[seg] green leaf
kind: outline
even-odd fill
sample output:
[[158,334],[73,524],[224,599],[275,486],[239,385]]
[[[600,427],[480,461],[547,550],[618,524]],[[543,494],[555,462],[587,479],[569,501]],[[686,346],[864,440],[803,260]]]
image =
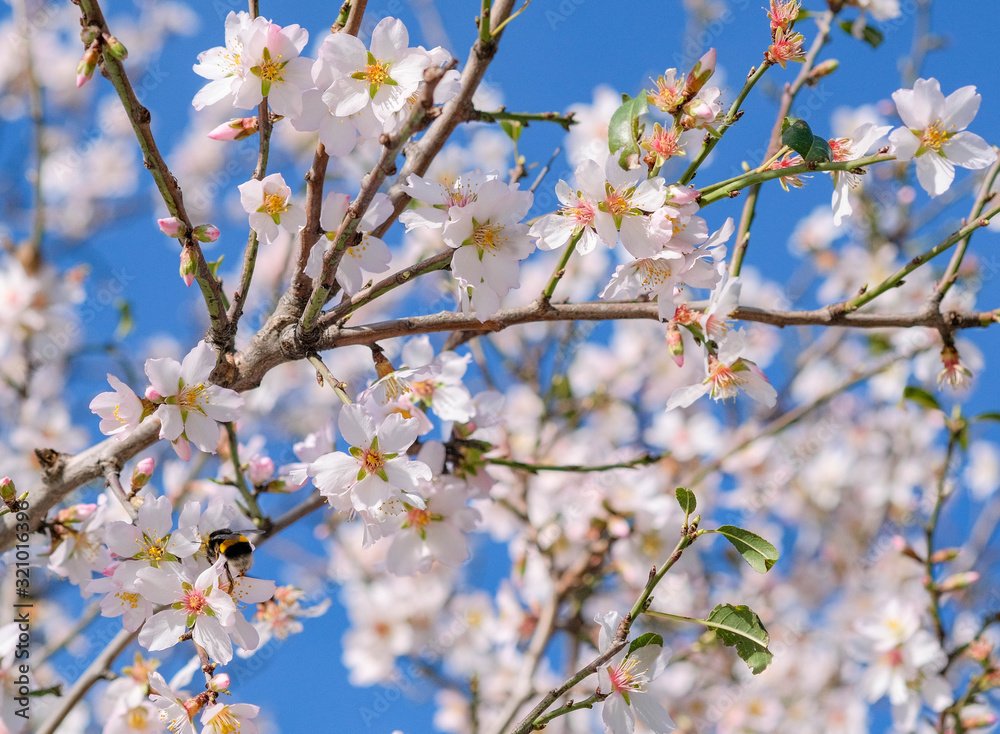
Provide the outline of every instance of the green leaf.
[[804,120],[793,118],[787,118],[783,121],[782,130],[782,143],[790,148],[804,158],[809,151],[813,143],[814,136],[809,125]]
[[645,633],[632,641],[626,656],[627,657],[637,650],[648,645],[656,645],[663,646],[663,638],[658,634],[649,632],[651,633]]
[[803,156],[805,162],[824,162],[831,161],[833,157],[831,146],[827,140],[817,135],[813,135],[812,142],[808,150]]
[[714,630],[725,645],[735,648],[738,654],[746,663],[754,675],[763,671],[773,659],[773,655],[767,648],[769,636],[758,615],[745,605],[720,604],[709,615],[706,625]]
[[991,421],[1000,422],[1000,412],[988,412],[979,415],[971,419],[973,422],[982,421]]
[[612,154],[620,153],[619,162],[627,170],[630,157],[637,162],[640,156],[639,141],[641,134],[638,117],[648,111],[648,105],[644,91],[638,98],[631,98],[623,94],[623,103],[613,114],[609,125],[608,138],[609,149]]
[[[869,44],[872,48],[876,48],[884,41],[884,34],[877,29],[868,25],[864,25],[860,39]],[[842,21],[838,24],[844,31],[853,37],[857,38],[853,31],[854,23],[851,21]]]
[[929,392],[918,386],[909,385],[904,388],[903,397],[905,400],[909,400],[925,408],[942,411],[941,406],[936,398]]
[[224,255],[221,255],[218,260],[214,261],[206,261],[206,265],[207,264],[212,275],[217,277],[218,271],[222,264],[224,259]]
[[517,142],[520,136],[523,126],[520,121],[502,120],[500,123],[502,130],[510,137],[512,141]]
[[131,331],[134,323],[129,302],[124,299],[119,299],[115,304],[119,314],[119,322],[114,333],[115,339],[121,339],[128,335]]
[[759,536],[747,530],[731,525],[725,525],[713,530],[706,531],[724,535],[753,569],[759,573],[766,573],[779,558],[779,554],[773,545]]
[[678,487],[676,490],[676,496],[681,508],[685,513],[686,517],[690,515],[695,511],[697,505],[695,494],[686,488]]

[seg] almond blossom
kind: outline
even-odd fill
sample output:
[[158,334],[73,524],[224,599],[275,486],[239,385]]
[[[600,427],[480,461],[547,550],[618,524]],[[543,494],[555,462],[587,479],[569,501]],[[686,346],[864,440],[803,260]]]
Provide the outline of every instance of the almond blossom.
[[555,193],[561,205],[560,210],[542,217],[529,228],[529,235],[534,238],[539,249],[552,250],[563,247],[575,236],[580,236],[575,249],[582,255],[592,252],[599,240],[594,223],[595,216],[597,212],[597,202],[590,201],[578,190],[574,191],[565,181],[560,180],[555,187]]
[[258,730],[257,725],[251,720],[257,717],[259,710],[258,706],[244,703],[234,704],[227,704],[219,702],[206,707],[202,714],[201,721],[203,728],[200,734],[229,734],[237,731],[241,734],[257,734]]
[[159,404],[156,412],[161,422],[160,437],[173,442],[183,438],[193,443],[202,451],[215,454],[219,438],[218,422],[236,421],[243,405],[243,398],[234,391],[208,382],[217,360],[216,351],[203,340],[179,363],[170,358],[150,359],[146,361],[145,370],[155,394],[154,402]]
[[660,177],[647,179],[643,168],[625,171],[612,156],[603,169],[594,161],[584,161],[576,170],[577,183],[583,196],[588,200],[597,204],[597,210],[594,215],[594,227],[599,238],[610,247],[614,247],[620,235],[623,245],[628,249],[645,247],[650,238],[646,216],[663,205],[667,195],[664,179]]
[[225,558],[221,558],[216,564],[202,571],[195,579],[187,568],[178,563],[170,563],[161,568],[145,568],[138,572],[142,595],[154,603],[169,606],[151,617],[141,629],[138,640],[141,645],[151,651],[166,649],[177,644],[186,632],[190,631],[195,642],[204,648],[212,659],[224,664],[233,658],[233,648],[227,628],[231,626],[237,613],[232,598],[219,587],[219,574]]
[[[890,132],[892,126],[879,126],[873,123],[865,123],[856,130],[850,138],[830,139],[830,143],[833,154],[833,160],[837,162],[855,160],[865,155],[877,141]],[[831,175],[834,186],[832,205],[834,226],[840,226],[844,217],[852,215],[853,210],[849,198],[849,189],[859,185],[860,181],[858,175],[848,171],[832,171]]]
[[407,100],[416,90],[422,80],[424,70],[431,64],[431,58],[423,48],[410,48],[408,31],[403,23],[395,18],[385,17],[372,30],[370,52],[357,37],[345,33],[329,34],[320,48],[317,63],[329,66],[333,71],[332,83],[323,93],[323,100],[336,117],[346,117],[369,107],[381,122],[385,122],[406,104]]
[[905,127],[894,129],[890,135],[891,153],[901,160],[917,159],[917,178],[923,188],[933,197],[946,192],[954,179],[954,166],[959,166],[970,169],[986,168],[996,160],[996,153],[983,138],[965,130],[978,112],[981,99],[974,86],[965,86],[944,97],[937,79],[917,79],[912,89],[897,90],[892,96]]
[[[380,239],[368,233],[385,221],[393,211],[393,205],[386,194],[377,193],[356,228],[362,235],[360,243],[347,247],[337,269],[336,280],[349,296],[361,290],[365,281],[362,272],[379,273],[388,271],[391,254],[387,245]],[[325,198],[319,223],[327,231],[326,239],[332,241],[348,210],[350,199],[348,195],[331,192]],[[304,273],[317,279],[322,274],[322,265],[327,249],[317,244],[312,248]]]
[[98,429],[105,435],[116,436],[119,441],[123,440],[132,434],[145,416],[143,404],[139,397],[126,385],[113,375],[109,373],[107,378],[114,391],[101,393],[90,402],[90,410],[102,418]]
[[389,414],[381,424],[377,426],[370,412],[362,406],[353,403],[342,408],[338,422],[340,432],[350,445],[349,453],[333,452],[322,455],[308,466],[308,472],[322,495],[326,497],[333,508],[344,512],[357,512],[365,521],[365,546],[382,536],[379,527],[387,514],[397,514],[402,511],[404,501],[421,508],[426,505],[416,493],[419,480],[431,480],[431,471],[425,464],[407,459],[405,453],[417,437],[418,425],[416,420],[405,419],[397,413]]
[[282,175],[276,172],[261,179],[252,179],[238,187],[243,208],[249,215],[249,226],[256,232],[262,243],[269,244],[275,241],[279,234],[278,226],[295,235],[306,223],[305,209],[291,201],[291,189],[286,185]]
[[774,407],[778,394],[756,364],[740,356],[746,345],[745,331],[741,329],[735,332],[731,332],[721,344],[717,354],[709,354],[707,367],[708,375],[701,383],[676,389],[669,398],[666,409],[671,410],[677,407],[688,407],[703,395],[709,395],[716,401],[735,397],[741,390],[753,399],[769,407]]
[[[648,690],[647,685],[661,673],[666,666],[666,658],[659,635],[655,635],[644,645],[632,650],[628,645],[614,656],[609,663],[598,670],[601,692],[609,694],[603,703],[602,716],[606,732],[610,734],[633,734],[637,720],[657,734],[662,734],[675,730],[676,726],[668,713]],[[622,619],[618,612],[612,611],[594,618],[600,624],[599,649],[602,654],[610,648]]]
[[[194,67],[194,73],[211,80],[195,96],[191,104],[198,110],[227,98],[235,96],[243,81],[247,70],[242,61],[243,48],[242,33],[253,22],[247,11],[230,11],[225,20],[225,46],[215,47],[199,54],[198,63]],[[267,22],[262,19],[257,19],[258,22]]]
[[234,106],[248,110],[258,106],[266,96],[269,106],[277,115],[296,116],[301,112],[303,91],[312,87],[312,60],[298,57],[308,40],[308,31],[297,25],[282,27],[258,18],[239,34],[242,47],[240,60],[245,70],[243,80],[237,89]]

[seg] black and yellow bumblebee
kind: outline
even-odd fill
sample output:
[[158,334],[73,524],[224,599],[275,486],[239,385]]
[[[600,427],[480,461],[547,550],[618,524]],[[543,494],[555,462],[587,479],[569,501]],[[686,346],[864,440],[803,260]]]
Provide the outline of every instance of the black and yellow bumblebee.
[[238,576],[244,576],[253,565],[253,546],[247,537],[241,533],[230,528],[224,528],[212,532],[209,536],[207,547],[207,554],[210,562],[215,563],[221,554],[226,559],[225,566],[231,588],[233,583],[233,572]]

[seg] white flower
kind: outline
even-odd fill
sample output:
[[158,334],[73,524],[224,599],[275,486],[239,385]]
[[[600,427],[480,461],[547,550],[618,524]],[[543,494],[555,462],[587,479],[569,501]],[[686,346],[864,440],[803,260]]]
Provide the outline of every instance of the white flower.
[[151,670],[148,676],[150,691],[149,698],[161,713],[161,720],[167,722],[171,734],[196,734],[196,729],[189,712],[185,705],[188,699],[172,689],[160,673]]
[[297,25],[282,27],[259,18],[240,32],[242,47],[241,62],[246,72],[236,94],[234,106],[246,109],[257,107],[266,95],[271,109],[278,115],[295,116],[301,113],[303,90],[313,87],[312,60],[298,57],[308,40],[308,32]]
[[291,189],[286,184],[281,174],[275,173],[267,176],[261,180],[253,179],[239,186],[242,206],[249,215],[249,225],[258,235],[262,243],[268,244],[277,239],[279,225],[291,234],[295,234],[305,225],[306,217],[304,209],[291,201]]
[[529,231],[530,236],[537,239],[537,246],[543,250],[553,250],[565,246],[575,234],[581,234],[575,250],[582,255],[591,252],[600,240],[595,227],[595,219],[598,209],[599,201],[591,201],[578,190],[573,190],[565,181],[560,180],[554,189],[561,206],[558,211],[544,216],[532,225]]
[[702,383],[676,389],[669,398],[666,410],[688,406],[707,393],[715,400],[723,400],[735,397],[741,390],[753,399],[769,407],[774,407],[778,395],[761,370],[751,361],[738,356],[744,350],[746,341],[743,329],[731,333],[721,344],[717,355],[708,354],[708,375]]
[[462,208],[476,201],[480,189],[486,182],[498,179],[498,174],[476,170],[461,175],[448,185],[412,174],[407,179],[402,189],[415,200],[430,205],[413,209],[408,209],[400,214],[399,221],[405,224],[407,233],[416,227],[426,227],[432,229],[441,229],[449,220],[452,208]]
[[107,568],[106,573],[113,568],[113,572],[109,575],[92,580],[86,587],[87,593],[96,593],[105,595],[100,604],[101,615],[110,618],[123,616],[123,628],[134,633],[153,613],[153,604],[137,591],[135,574],[138,569],[134,564],[119,563]]
[[168,497],[161,496],[146,499],[139,509],[135,524],[118,521],[108,524],[105,533],[105,542],[112,553],[120,559],[139,561],[144,565],[157,566],[166,561],[175,561],[192,555],[200,549],[202,543],[192,528],[184,528],[173,531],[172,504]]
[[[656,734],[664,734],[673,730],[676,726],[663,706],[646,690],[647,684],[658,676],[665,666],[662,644],[655,643],[655,638],[647,644],[629,653],[629,645],[624,648],[604,667],[598,670],[600,690],[609,694],[603,704],[602,716],[606,732],[613,734],[630,734],[634,731],[636,718]],[[594,617],[600,625],[599,650],[603,653],[610,648],[622,618],[616,611]]]
[[[843,138],[830,141],[834,160],[838,162],[855,160],[865,155],[875,143],[891,130],[891,126],[879,126],[868,121],[856,129],[850,138]],[[848,171],[832,171],[831,175],[833,180],[834,188],[832,203],[834,226],[840,226],[844,217],[849,215],[853,212],[848,193],[849,189],[857,186],[860,181],[858,176]]]
[[638,259],[619,265],[608,284],[600,294],[600,298],[611,299],[622,297],[632,299],[641,294],[647,294],[657,298],[659,316],[661,320],[667,320],[673,317],[675,311],[674,302],[674,288],[681,280],[686,261],[683,255],[672,251],[664,251],[655,255]]
[[[380,239],[367,233],[384,222],[393,211],[393,205],[386,194],[377,193],[359,223],[357,231],[362,233],[361,242],[346,249],[336,274],[336,280],[348,295],[353,295],[362,289],[365,281],[362,272],[379,273],[388,271],[391,254],[387,245]],[[327,240],[332,240],[348,209],[351,200],[348,195],[331,192],[327,195],[322,208],[320,224],[327,232]],[[328,250],[321,246],[313,246],[304,273],[316,279],[321,275],[323,258]]]
[[237,611],[232,598],[219,588],[219,573],[225,558],[220,558],[216,564],[203,570],[193,582],[188,570],[179,563],[170,563],[161,568],[143,568],[138,572],[141,594],[154,603],[168,606],[147,621],[138,635],[138,642],[150,651],[166,649],[178,643],[186,632],[191,631],[193,640],[207,651],[211,658],[223,664],[232,660],[233,648],[227,629],[232,626]]
[[258,730],[256,725],[251,719],[256,718],[259,712],[259,707],[255,705],[242,703],[238,704],[230,704],[216,703],[207,707],[202,714],[201,721],[203,728],[200,734],[229,734],[234,731],[240,734],[257,734]]
[[160,437],[173,441],[185,438],[207,453],[215,453],[219,438],[218,423],[236,420],[243,405],[243,398],[235,391],[206,383],[216,364],[216,351],[203,340],[179,363],[170,358],[150,359],[146,361],[145,371],[160,404],[156,412],[161,421]]
[[528,226],[520,222],[532,205],[533,197],[531,193],[518,190],[497,179],[482,183],[475,199],[464,207],[450,207],[449,218],[442,231],[442,238],[447,245],[457,249],[451,261],[452,275],[458,280],[463,310],[469,310],[481,321],[485,321],[500,308],[500,299],[519,284],[519,262],[530,254],[534,246],[528,236]]
[[892,96],[905,127],[894,129],[890,135],[891,151],[900,161],[917,157],[917,177],[922,187],[933,197],[941,194],[949,188],[954,178],[954,165],[974,169],[987,167],[995,161],[996,153],[982,137],[965,131],[978,111],[981,99],[973,85],[962,87],[945,98],[936,79],[917,79],[912,90],[897,90]]
[[419,428],[417,420],[404,418],[397,413],[390,414],[378,427],[368,409],[356,404],[343,407],[338,420],[339,431],[351,446],[349,453],[337,452],[327,453],[310,464],[308,472],[322,495],[326,497],[335,510],[358,512],[366,522],[365,546],[382,536],[379,527],[385,520],[385,515],[397,514],[403,510],[403,502],[423,508],[423,500],[413,493],[417,488],[419,480],[430,480],[432,473],[425,464],[407,459],[405,452],[415,441]]
[[653,212],[664,204],[667,194],[663,178],[646,179],[643,167],[625,171],[612,156],[603,169],[594,161],[584,161],[576,170],[577,183],[582,194],[589,202],[597,202],[597,210],[594,216],[594,227],[599,238],[611,248],[615,245],[619,236],[626,249],[644,254],[649,247],[648,213]]
[[98,429],[105,435],[116,435],[119,441],[123,440],[133,433],[143,419],[143,409],[142,402],[133,391],[116,377],[109,373],[107,377],[109,384],[114,388],[115,392],[104,392],[96,396],[90,403],[90,410],[102,418]]
[[[408,48],[409,36],[404,24],[398,19],[387,17],[380,21],[372,32],[370,52],[357,37],[344,33],[332,34],[326,37],[320,49],[317,64],[325,64],[333,69],[333,81],[323,94],[323,100],[336,117],[346,117],[370,106],[376,117],[383,123],[404,106],[422,81],[423,72],[431,63],[431,58],[423,48]],[[314,77],[322,76],[314,69]]]
[[[241,60],[243,51],[241,32],[250,26],[252,21],[247,11],[236,12],[230,11],[225,22],[226,46],[213,48],[201,53],[198,57],[199,63],[194,66],[195,73],[210,80],[194,97],[192,104],[198,110],[236,94],[243,81],[246,69]],[[256,22],[266,22],[261,17]]]

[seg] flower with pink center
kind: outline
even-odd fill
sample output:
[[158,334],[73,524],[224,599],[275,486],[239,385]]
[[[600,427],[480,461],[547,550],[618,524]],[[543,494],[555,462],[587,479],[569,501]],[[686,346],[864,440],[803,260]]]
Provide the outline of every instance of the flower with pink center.
[[784,69],[789,61],[801,63],[805,61],[805,53],[803,47],[804,37],[799,33],[779,29],[774,34],[772,43],[765,53],[765,59],[772,64],[777,64]]
[[101,419],[99,430],[105,435],[115,435],[120,442],[132,434],[139,425],[145,416],[144,408],[140,399],[130,388],[113,375],[109,373],[107,377],[109,384],[114,388],[114,392],[107,392],[101,393],[90,402],[90,410],[98,415]]
[[666,69],[665,75],[661,76],[654,82],[656,90],[647,95],[647,103],[668,114],[674,114],[685,100],[685,87],[686,77],[678,77],[676,68]]
[[[891,126],[880,126],[869,122],[860,126],[850,138],[830,139],[830,143],[834,162],[855,160],[865,155],[875,143],[891,130]],[[845,216],[849,216],[853,211],[849,198],[849,189],[857,187],[860,183],[859,176],[849,171],[833,171],[831,174],[834,186],[832,206],[835,226],[839,226]]]
[[972,169],[986,168],[996,160],[996,152],[982,137],[965,130],[978,112],[981,99],[974,86],[961,87],[946,98],[941,91],[939,81],[932,79],[917,79],[912,89],[897,90],[892,96],[905,127],[897,128],[890,133],[891,152],[900,160],[917,159],[917,177],[922,187],[933,197],[939,195],[948,189],[954,179],[954,166]]
[[320,492],[335,510],[361,514],[366,523],[365,546],[379,537],[376,515],[403,512],[403,501],[423,508],[424,501],[416,494],[419,480],[431,480],[432,473],[425,463],[406,459],[406,451],[418,437],[419,425],[415,419],[405,419],[398,413],[389,414],[379,426],[369,411],[361,405],[354,404],[343,407],[338,420],[340,432],[350,445],[349,453],[333,452],[322,455],[310,464],[307,470]]
[[582,162],[576,170],[577,183],[582,194],[588,201],[597,202],[597,210],[594,216],[594,225],[598,236],[608,247],[613,247],[620,236],[623,245],[631,251],[642,250],[650,247],[649,214],[664,205],[667,193],[664,180],[660,176],[648,180],[642,167],[625,172],[612,155],[603,169],[596,162],[589,160]]
[[664,251],[655,255],[636,259],[618,266],[609,283],[599,295],[608,300],[619,298],[634,299],[642,293],[657,298],[659,315],[662,321],[672,318],[674,311],[674,289],[681,281],[682,273],[686,263],[683,254],[670,251]]
[[746,338],[743,329],[729,334],[719,347],[718,354],[708,354],[707,377],[699,384],[681,387],[675,390],[669,398],[666,409],[671,410],[677,407],[688,407],[703,395],[709,395],[716,401],[736,397],[740,391],[770,408],[776,404],[777,395],[776,391],[756,364],[740,356],[746,345]]
[[245,71],[242,82],[237,89],[234,106],[245,109],[256,108],[265,97],[274,113],[286,116],[296,116],[301,113],[303,91],[312,87],[312,59],[298,57],[308,40],[308,31],[297,25],[281,26],[258,18],[239,34],[242,46],[241,62]]
[[166,609],[155,614],[144,625],[138,636],[139,644],[151,651],[166,649],[177,644],[189,630],[195,642],[205,649],[211,658],[223,664],[232,660],[233,648],[227,628],[231,627],[237,611],[232,598],[219,588],[219,573],[225,559],[221,558],[216,564],[204,570],[193,580],[189,569],[179,563],[171,563],[159,568],[146,568],[138,570],[139,588],[141,595],[156,604],[168,605]]
[[654,122],[654,131],[642,140],[641,147],[651,153],[655,158],[654,167],[658,167],[675,155],[686,155],[680,144],[680,138],[683,130],[675,125],[665,128]]
[[562,248],[575,236],[580,235],[575,250],[583,255],[593,251],[599,241],[594,222],[597,211],[597,203],[589,200],[578,190],[574,190],[564,181],[560,180],[554,189],[561,206],[557,212],[543,216],[530,227],[528,235],[536,239],[537,247],[542,250],[552,250]]
[[[798,166],[803,163],[802,157],[797,154],[788,153],[779,160],[774,162],[769,166],[768,170],[780,170],[786,168]],[[789,186],[797,188],[803,187],[804,183],[802,178],[798,175],[779,176],[779,183],[786,192],[789,190]]]
[[[600,691],[608,695],[603,704],[602,717],[606,731],[610,734],[633,734],[637,720],[657,734],[664,734],[675,729],[675,725],[668,713],[646,687],[665,669],[669,651],[665,656],[660,635],[651,635],[639,639],[647,643],[635,648],[636,640],[613,657],[606,666],[598,670]],[[619,613],[612,611],[594,618],[600,625],[599,648],[602,653],[610,648],[622,619]]]
[[966,387],[971,383],[972,373],[970,369],[961,363],[960,356],[957,349],[953,346],[945,346],[941,352],[941,359],[943,367],[937,378],[938,384],[942,386],[946,385],[955,390]]
[[411,174],[401,188],[416,201],[424,202],[427,206],[406,210],[400,214],[399,221],[405,224],[407,233],[416,227],[426,227],[432,229],[441,229],[449,220],[452,208],[462,208],[477,200],[480,188],[487,182],[499,178],[495,172],[486,173],[477,170],[462,174],[452,182],[444,183]]
[[779,31],[788,31],[794,23],[798,16],[800,11],[800,4],[799,0],[770,0],[770,7],[768,14],[772,35]]
[[236,421],[243,405],[243,398],[234,391],[207,382],[217,362],[216,351],[203,340],[179,363],[170,358],[150,359],[146,361],[145,370],[159,405],[156,412],[161,422],[160,437],[175,442],[183,438],[188,440],[207,453],[215,453],[219,439],[219,422]]

